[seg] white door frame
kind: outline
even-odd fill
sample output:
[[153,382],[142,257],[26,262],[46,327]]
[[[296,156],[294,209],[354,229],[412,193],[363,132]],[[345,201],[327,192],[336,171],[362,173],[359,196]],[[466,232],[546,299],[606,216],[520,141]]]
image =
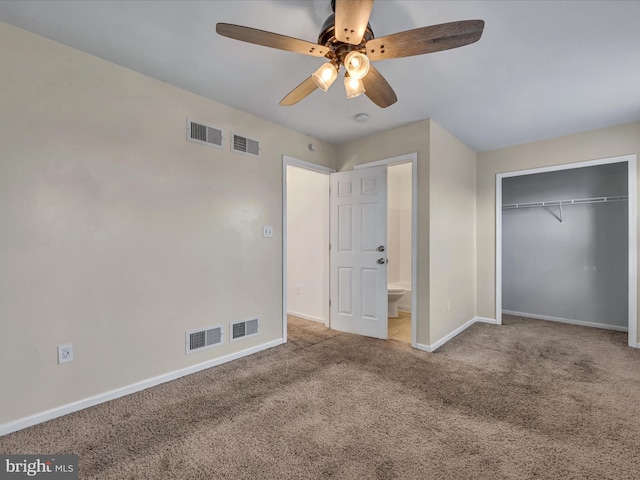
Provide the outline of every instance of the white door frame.
[[[283,155],[283,210],[282,233],[282,285],[283,297],[282,301],[283,319],[283,326],[282,337],[285,342],[287,341],[287,166],[291,165],[309,170],[329,175],[337,170]],[[325,323],[328,327],[330,319],[326,318]],[[328,306],[329,298],[326,297],[326,302]],[[328,288],[326,291],[329,292]]]
[[412,168],[412,229],[411,252],[411,298],[411,343],[412,347],[416,348],[417,340],[417,217],[418,192],[417,183],[417,152],[414,152],[394,157],[362,164],[354,166],[354,169],[358,169],[385,165],[387,166],[412,162]]
[[495,297],[496,323],[502,324],[502,182],[504,178],[579,168],[616,163],[627,162],[628,170],[628,260],[629,264],[628,273],[628,346],[636,348],[640,348],[637,341],[637,205],[637,193],[636,154],[608,158],[523,170],[496,174],[496,232],[496,255],[495,259],[496,285]]

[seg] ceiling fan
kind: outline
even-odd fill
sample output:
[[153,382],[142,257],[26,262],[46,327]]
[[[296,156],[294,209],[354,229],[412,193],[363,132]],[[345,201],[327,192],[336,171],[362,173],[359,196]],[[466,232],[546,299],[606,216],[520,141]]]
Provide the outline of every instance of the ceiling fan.
[[336,79],[341,66],[345,67],[345,86],[347,97],[352,98],[364,94],[380,107],[385,108],[395,103],[397,98],[393,89],[371,62],[436,52],[468,45],[479,40],[484,29],[484,20],[459,21],[424,27],[376,38],[368,22],[374,0],[331,0],[332,14],[327,18],[322,27],[317,44],[303,40],[249,27],[218,22],[216,29],[218,34],[246,42],[317,57],[324,57],[329,60],[280,101],[281,106],[292,106],[319,88],[326,92]]

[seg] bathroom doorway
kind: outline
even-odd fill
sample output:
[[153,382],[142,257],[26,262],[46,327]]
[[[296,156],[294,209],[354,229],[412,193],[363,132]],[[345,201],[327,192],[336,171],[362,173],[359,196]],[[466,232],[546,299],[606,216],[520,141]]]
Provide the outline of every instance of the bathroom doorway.
[[[416,307],[417,245],[417,152],[356,166],[354,170],[371,167],[380,166],[391,168],[392,183],[402,191],[397,194],[392,191],[391,195],[399,196],[392,201],[392,209],[388,209],[387,213],[393,226],[390,238],[387,228],[387,245],[391,242],[389,254],[391,268],[391,295],[396,294],[392,306],[398,308],[398,317],[392,316],[387,338],[409,343],[416,348],[417,328]],[[309,297],[309,283],[300,280],[290,266],[299,262],[290,255],[290,250],[295,249],[295,232],[301,225],[296,223],[294,200],[296,188],[292,188],[297,173],[308,174],[318,180],[323,176],[326,182],[335,170],[285,156],[283,157],[283,339],[287,339],[288,314],[307,320],[315,321],[331,327],[331,315],[329,311],[329,273],[318,274],[321,285],[315,284],[317,304],[323,307],[315,310],[321,314],[308,313],[312,310],[296,306],[305,294]],[[317,233],[316,238],[326,238],[326,248],[321,247],[315,248],[315,256],[324,258],[329,255],[329,214],[326,218],[317,221],[327,226],[327,230]],[[327,187],[326,194],[315,197],[315,204],[329,206],[329,191]],[[310,199],[310,192],[303,187],[306,201]],[[327,259],[324,265],[328,269],[331,262]],[[303,243],[311,249],[311,243]],[[410,199],[410,208],[405,204]]]
[[389,309],[387,338],[411,344],[416,348],[417,328],[416,308],[417,248],[417,152],[400,156],[355,166],[354,169],[382,166],[387,166],[387,205],[388,209],[387,226],[387,253],[388,263],[387,274]]
[[388,261],[387,275],[388,291],[388,338],[411,344],[411,300],[412,284],[411,280],[412,264],[411,240],[412,236],[412,164],[408,162],[388,166],[387,187],[388,196],[387,205],[388,210],[387,231]]

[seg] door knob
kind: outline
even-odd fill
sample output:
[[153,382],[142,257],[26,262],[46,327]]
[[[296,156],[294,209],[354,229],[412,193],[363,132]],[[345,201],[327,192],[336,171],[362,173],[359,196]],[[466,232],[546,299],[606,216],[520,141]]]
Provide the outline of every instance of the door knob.
[[381,245],[382,246],[377,247],[377,251],[382,252],[384,252],[385,251],[385,247]]
[[384,264],[388,262],[388,260],[383,258],[379,258],[377,261],[378,264]]

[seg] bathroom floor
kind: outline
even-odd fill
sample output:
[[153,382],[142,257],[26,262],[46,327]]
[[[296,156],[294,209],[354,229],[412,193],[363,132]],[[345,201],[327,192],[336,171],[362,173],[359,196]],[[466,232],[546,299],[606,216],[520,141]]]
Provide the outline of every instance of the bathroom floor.
[[397,318],[388,318],[388,338],[391,339],[407,343],[411,343],[411,312],[398,311],[399,315]]

